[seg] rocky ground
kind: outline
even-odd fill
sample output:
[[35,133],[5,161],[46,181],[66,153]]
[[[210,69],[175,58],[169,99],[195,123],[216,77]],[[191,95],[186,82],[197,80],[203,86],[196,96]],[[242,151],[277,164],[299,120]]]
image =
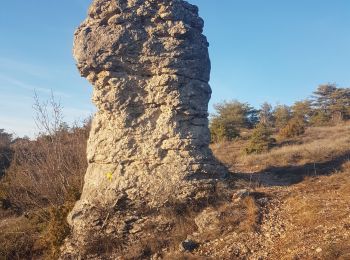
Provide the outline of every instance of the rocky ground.
[[[217,211],[221,214],[243,211],[248,211],[242,218],[251,220],[242,225],[243,219],[235,218],[228,219],[218,216],[218,220],[222,223],[221,230],[210,231],[210,224],[206,225],[210,232],[192,237],[194,241],[198,241],[198,248],[186,256],[178,256],[174,259],[303,259],[350,259],[350,182],[349,125],[336,128],[320,128],[310,129],[299,141],[298,145],[287,148],[279,148],[268,155],[263,155],[265,160],[263,164],[257,159],[258,166],[245,167],[247,173],[242,173],[244,165],[236,160],[230,165],[236,191],[231,202]],[[298,159],[281,167],[281,156],[295,158],[299,155]],[[207,223],[214,223],[216,219],[207,214]],[[302,156],[306,150],[313,157]],[[222,155],[226,149],[225,145],[220,147]],[[236,207],[243,202],[247,207]],[[214,148],[214,153],[220,157],[220,153]],[[335,145],[340,137],[343,141]],[[311,161],[317,159],[317,164]],[[316,154],[313,149],[320,151]],[[252,201],[247,204],[246,199]]]
[[[344,163],[340,171],[328,176],[319,176],[309,177],[300,183],[289,185],[282,185],[262,186],[249,180],[253,179],[247,173],[246,180],[240,179],[236,181],[238,189],[229,205],[225,204],[212,211],[207,210],[194,218],[198,228],[195,232],[189,231],[188,241],[195,243],[193,251],[189,250],[185,252],[184,248],[180,245],[161,255],[157,254],[143,259],[328,259],[350,259],[350,163]],[[16,224],[21,218],[5,218],[0,223],[3,230]],[[24,234],[18,234],[19,243]],[[125,256],[119,259],[134,259]]]
[[[287,186],[255,187],[249,195],[248,190],[239,191],[240,195],[254,197],[259,209],[256,226],[252,230],[232,229],[228,227],[222,234],[214,239],[209,239],[200,244],[199,248],[194,251],[192,257],[197,257],[205,259],[350,259],[350,194],[349,190],[350,178],[349,168],[332,176],[315,177],[310,178],[298,184]],[[237,200],[231,203],[238,203]]]
[[[91,244],[93,252],[88,259],[262,259],[270,260],[279,259],[350,259],[350,124],[335,127],[311,128],[303,135],[285,145],[275,148],[268,153],[239,158],[239,151],[244,144],[244,140],[212,147],[214,154],[231,169],[231,179],[227,185],[217,191],[217,199],[205,205],[171,204],[159,211],[141,211],[141,216],[137,221],[131,220],[126,223],[126,229],[119,229],[131,238],[128,244],[105,237],[103,241],[97,241]],[[64,221],[64,215],[56,215],[47,223],[42,221],[44,212],[37,211],[14,214],[9,210],[0,210],[0,259],[56,259],[47,255],[49,243],[56,240],[44,240],[63,232],[61,217]],[[109,251],[120,246],[120,252],[112,257]],[[111,215],[107,214],[104,220],[109,219]]]

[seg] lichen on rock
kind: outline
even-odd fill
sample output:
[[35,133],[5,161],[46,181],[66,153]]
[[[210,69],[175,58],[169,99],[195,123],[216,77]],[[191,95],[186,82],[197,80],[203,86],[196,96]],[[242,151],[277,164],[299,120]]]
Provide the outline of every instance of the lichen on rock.
[[208,83],[210,75],[210,63],[207,38],[202,34],[204,22],[199,16],[197,7],[182,0],[94,0],[89,10],[87,18],[76,31],[74,43],[74,55],[81,75],[87,78],[94,88],[93,101],[98,108],[92,123],[87,153],[89,165],[87,171],[82,195],[68,218],[72,229],[72,235],[68,238],[63,250],[62,258],[68,259],[81,254],[86,248],[92,234],[100,233],[107,237],[121,237],[124,244],[134,234],[132,230],[141,230],[146,209],[158,209],[175,201],[187,202],[206,200],[214,192],[217,182],[225,177],[226,169],[216,161],[209,148],[210,134],[208,127],[208,104],[211,94],[211,89]]

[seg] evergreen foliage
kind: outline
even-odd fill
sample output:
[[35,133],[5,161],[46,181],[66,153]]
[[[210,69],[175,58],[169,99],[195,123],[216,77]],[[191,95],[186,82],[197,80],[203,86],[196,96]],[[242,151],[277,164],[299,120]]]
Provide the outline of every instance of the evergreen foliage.
[[258,120],[257,115],[258,112],[253,107],[246,103],[242,103],[237,101],[224,101],[224,102],[214,105],[216,112],[211,118],[210,127],[213,142],[218,142],[226,140],[231,140],[239,135],[240,129],[245,128],[250,128],[254,126]]
[[263,123],[259,123],[255,128],[250,138],[248,146],[245,148],[245,152],[248,154],[256,153],[257,154],[264,152],[266,152],[272,147],[275,142],[275,141],[272,137],[271,138],[272,134],[271,128],[267,125]]
[[285,127],[280,130],[279,135],[283,138],[290,138],[295,137],[301,135],[305,132],[305,123],[302,118],[298,117],[295,117],[291,119]]
[[291,118],[291,108],[285,105],[279,105],[277,106],[276,106],[273,112],[274,121],[275,125],[276,128],[280,129],[286,126]]

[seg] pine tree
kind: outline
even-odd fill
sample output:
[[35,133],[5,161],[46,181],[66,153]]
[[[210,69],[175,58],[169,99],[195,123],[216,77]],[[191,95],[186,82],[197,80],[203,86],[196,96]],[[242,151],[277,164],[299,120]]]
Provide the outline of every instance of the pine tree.
[[291,118],[291,108],[285,105],[279,105],[277,106],[276,106],[273,112],[273,116],[275,121],[275,126],[279,129],[280,129],[286,126]]
[[310,125],[315,126],[326,126],[330,125],[330,119],[329,114],[320,109],[316,109],[310,119]]
[[212,137],[212,141],[215,142],[226,140],[231,140],[239,135],[240,129],[245,128],[251,128],[256,124],[257,120],[257,111],[247,103],[243,103],[236,101],[232,101],[226,102],[227,101],[214,105],[216,112],[211,118],[210,123],[210,129]]
[[314,93],[314,100],[313,104],[316,113],[315,117],[319,119],[321,114],[323,119],[328,118],[328,121],[338,122],[350,118],[350,88],[338,88],[336,84],[323,84],[325,85],[320,85]]
[[226,122],[226,124],[223,120],[219,120],[221,119],[217,117],[211,120],[209,126],[211,134],[211,142],[215,143],[225,141],[230,141],[239,136],[239,131],[237,127],[233,124],[229,122]]
[[244,149],[247,154],[257,153],[258,154],[263,152],[267,152],[273,145],[275,141],[272,137],[271,138],[272,134],[271,128],[267,125],[262,123],[259,123],[255,128],[250,138],[248,146]]
[[313,104],[316,108],[321,110],[326,113],[330,112],[329,111],[329,107],[332,105],[333,101],[332,95],[337,89],[337,88],[336,84],[322,84],[324,85],[320,85],[314,93],[314,104]]
[[295,137],[301,135],[305,132],[305,124],[303,120],[299,117],[295,117],[291,119],[285,127],[280,130],[279,135],[283,138],[290,138]]
[[329,105],[329,110],[332,116],[332,120],[335,122],[339,122],[350,118],[350,89],[348,88],[338,88],[337,90],[332,93],[331,98],[332,101],[330,107]]
[[259,122],[266,125],[272,126],[273,124],[273,111],[272,107],[269,103],[265,102],[266,103],[263,103],[259,112]]
[[298,101],[293,104],[291,108],[292,112],[292,118],[296,118],[301,121],[305,123],[306,125],[313,112],[312,107],[312,102],[308,100],[304,100],[302,101]]

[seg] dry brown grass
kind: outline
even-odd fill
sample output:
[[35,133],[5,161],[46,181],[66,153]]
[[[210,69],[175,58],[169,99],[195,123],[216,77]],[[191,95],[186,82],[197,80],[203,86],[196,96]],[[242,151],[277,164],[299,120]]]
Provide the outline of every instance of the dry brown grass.
[[[349,259],[350,255],[350,220],[349,216],[350,208],[350,161],[344,163],[340,172],[336,172],[331,176],[326,176],[314,178],[309,178],[296,186],[285,201],[282,214],[285,219],[287,228],[285,236],[278,241],[278,254],[288,254],[285,249],[289,249],[292,252],[297,252],[301,249],[311,245],[315,248],[321,248],[322,252],[318,255],[323,259]],[[309,252],[310,255],[305,255],[302,257],[311,257],[313,252]],[[293,253],[289,256],[292,257]]]
[[266,153],[260,154],[244,155],[242,151],[245,141],[241,140],[236,142],[218,144],[212,145],[212,150],[216,156],[234,171],[238,171],[255,172],[274,167],[298,166],[310,163],[321,163],[334,160],[343,155],[349,154],[350,140],[350,122],[344,124],[331,127],[310,127],[301,137],[279,142],[280,146],[273,149]]
[[29,220],[23,216],[21,217],[11,217],[0,221],[0,227],[1,231],[0,240],[0,259],[30,259],[36,255],[35,250],[35,243],[36,239],[40,236],[41,229],[42,229],[41,225],[34,220]]
[[258,170],[266,169],[272,167],[295,166],[311,163],[320,163],[334,160],[348,152],[350,145],[350,134],[336,139],[329,138],[318,140],[305,144],[284,146],[284,147],[274,149],[268,153],[241,157],[240,160],[245,167],[252,169],[256,169],[261,168]]
[[242,202],[242,206],[245,211],[245,218],[240,221],[239,228],[241,231],[250,232],[257,231],[258,227],[259,217],[259,208],[257,204],[255,199],[251,196],[247,196],[249,197],[244,198]]
[[181,253],[177,252],[175,253],[170,253],[164,257],[164,260],[206,260],[213,259],[208,257],[197,256],[187,253]]
[[233,166],[238,164],[240,159],[243,154],[243,150],[247,143],[247,140],[242,140],[238,139],[236,140],[231,142],[227,141],[219,143],[215,143],[211,144],[211,148],[214,154],[220,161],[224,163],[229,167],[233,167]]

